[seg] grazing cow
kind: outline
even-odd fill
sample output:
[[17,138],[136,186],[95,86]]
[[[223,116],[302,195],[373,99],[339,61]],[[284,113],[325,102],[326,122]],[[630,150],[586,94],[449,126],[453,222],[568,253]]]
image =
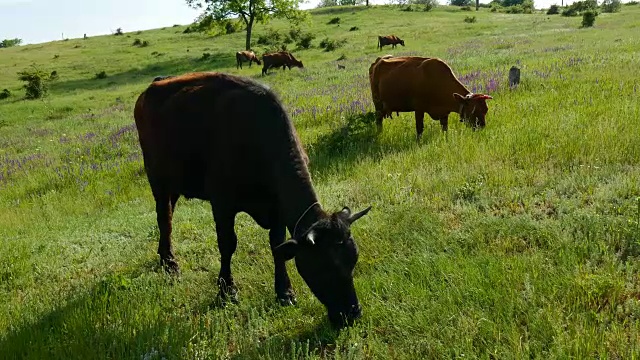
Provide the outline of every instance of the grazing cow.
[[292,66],[304,68],[303,63],[295,58],[290,52],[284,51],[279,52],[269,53],[263,55],[263,62],[262,75],[265,75],[270,68],[277,68],[282,67],[283,71],[286,65],[290,70]]
[[249,67],[251,67],[253,61],[254,62],[255,62],[259,65],[263,64],[260,61],[253,51],[239,51],[236,53],[237,67],[238,68],[242,69],[242,63],[246,61],[250,62],[249,63]]
[[[333,213],[326,212],[319,203],[308,169],[305,154],[294,127],[278,97],[266,87],[250,79],[221,73],[205,72],[187,74],[151,83],[137,99],[134,114],[146,173],[154,198],[160,236],[158,251],[161,263],[167,272],[180,272],[171,243],[172,217],[179,197],[202,199],[211,203],[221,261],[218,283],[221,300],[237,301],[237,288],[232,277],[231,260],[238,244],[233,222],[238,212],[247,212],[263,229],[269,229],[269,239],[275,266],[274,288],[281,305],[292,305],[296,300],[284,262],[294,258],[297,270],[312,292],[326,308],[331,323],[338,326],[349,325],[362,314],[353,282],[353,271],[358,258],[358,250],[350,231],[351,224],[368,213],[371,206],[355,214],[347,207]],[[285,242],[286,229],[292,237]]]
[[394,35],[389,35],[387,36],[378,36],[378,44],[377,48],[382,49],[383,46],[388,45],[392,45],[392,48],[395,48],[397,44],[401,44],[404,48],[405,44],[404,40],[403,40],[398,37]]
[[419,142],[424,128],[423,121],[425,112],[434,120],[439,120],[443,131],[448,131],[448,115],[452,112],[460,114],[460,121],[464,121],[475,129],[485,127],[485,117],[488,110],[486,100],[493,98],[488,95],[471,93],[456,77],[450,67],[443,61],[437,58],[415,57],[410,56],[406,57],[377,58],[371,65],[369,69],[372,98],[376,111],[376,121],[379,131],[381,131],[383,118],[390,117],[392,112],[415,112],[417,138]]

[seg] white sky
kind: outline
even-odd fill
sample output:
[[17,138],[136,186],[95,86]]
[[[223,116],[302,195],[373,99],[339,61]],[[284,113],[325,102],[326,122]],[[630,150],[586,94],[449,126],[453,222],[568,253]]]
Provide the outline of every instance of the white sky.
[[[0,39],[17,38],[23,39],[23,44],[36,43],[62,39],[63,33],[65,38],[80,38],[85,32],[88,36],[108,34],[121,26],[125,32],[165,27],[175,24],[188,25],[198,16],[199,12],[188,7],[185,0],[0,0]],[[536,8],[542,8],[554,3],[559,3],[560,0],[534,0]],[[319,0],[308,0],[301,8],[306,9],[315,7]],[[389,0],[370,0],[371,4],[383,4]],[[441,3],[447,3],[449,0],[437,0]],[[483,4],[491,0],[480,0]]]

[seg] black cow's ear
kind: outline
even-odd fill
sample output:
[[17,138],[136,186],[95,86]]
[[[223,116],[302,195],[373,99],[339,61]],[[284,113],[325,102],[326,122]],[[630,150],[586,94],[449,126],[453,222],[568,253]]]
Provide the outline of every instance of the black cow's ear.
[[277,246],[273,251],[274,257],[283,259],[286,261],[291,259],[295,257],[297,253],[299,246],[298,242],[294,239],[290,239]]

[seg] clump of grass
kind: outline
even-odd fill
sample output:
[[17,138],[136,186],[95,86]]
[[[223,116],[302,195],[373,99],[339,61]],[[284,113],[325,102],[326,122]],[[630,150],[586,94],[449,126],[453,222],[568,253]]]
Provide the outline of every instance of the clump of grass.
[[359,30],[359,27],[355,26],[352,27],[348,30],[351,31],[355,31]]
[[95,74],[94,80],[95,79],[106,79],[108,77],[105,71],[101,71],[101,72]]
[[464,20],[465,23],[476,23],[477,21],[476,16],[466,16]]
[[149,42],[146,40],[142,40],[138,38],[136,38],[133,43],[132,46],[143,47],[145,47],[149,46]]
[[339,24],[341,20],[340,17],[335,17],[330,20],[329,20],[327,24],[330,25],[335,24]]
[[313,33],[309,32],[300,36],[297,46],[304,49],[308,49],[312,46],[312,42],[315,38],[316,37]]

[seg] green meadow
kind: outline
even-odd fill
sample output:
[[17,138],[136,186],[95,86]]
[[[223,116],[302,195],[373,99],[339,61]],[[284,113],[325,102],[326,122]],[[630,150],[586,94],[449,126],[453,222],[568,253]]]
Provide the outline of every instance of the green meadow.
[[[301,29],[316,35],[309,50],[287,45],[305,69],[275,70],[261,77],[259,65],[236,70],[235,52],[244,48],[244,32],[218,36],[183,32],[187,24],[140,32],[125,30],[122,36],[109,35],[0,49],[0,89],[8,88],[13,94],[0,105],[0,359],[496,359],[636,359],[640,357],[640,81],[640,5],[624,5],[620,13],[599,15],[593,28],[581,28],[581,17],[492,13],[486,9],[470,12],[442,5],[430,12],[408,12],[385,6],[313,10]],[[273,288],[273,263],[267,235],[246,213],[237,216],[236,227],[239,243],[232,265],[240,296],[239,304],[220,307],[216,303],[219,256],[210,205],[204,201],[179,199],[174,218],[173,241],[182,276],[175,278],[162,272],[156,252],[158,236],[154,203],[144,170],[133,117],[134,101],[155,76],[178,74],[191,71],[220,71],[254,78],[270,86],[282,98],[309,156],[313,181],[324,208],[334,211],[347,205],[356,212],[372,204],[373,210],[351,229],[361,252],[354,277],[364,316],[354,327],[335,332],[329,325],[324,308],[308,289],[290,261],[287,266],[299,301],[296,307],[279,307]],[[438,57],[446,61],[468,89],[491,94],[486,129],[474,132],[451,114],[448,134],[442,134],[439,123],[426,117],[423,139],[417,144],[412,112],[384,120],[383,132],[376,135],[367,68],[376,57],[386,54]],[[34,67],[59,75],[43,99],[26,100],[17,72]],[[290,23],[279,20],[254,28],[254,50],[261,55],[265,48],[256,41],[270,31],[289,32]],[[406,47],[376,49],[377,35],[395,34],[405,40]],[[510,89],[507,79],[512,64],[521,67],[521,84]],[[345,43],[331,52],[318,47],[324,38]],[[131,46],[136,38],[149,43],[146,47]],[[476,16],[476,23],[464,23],[465,16]]]

